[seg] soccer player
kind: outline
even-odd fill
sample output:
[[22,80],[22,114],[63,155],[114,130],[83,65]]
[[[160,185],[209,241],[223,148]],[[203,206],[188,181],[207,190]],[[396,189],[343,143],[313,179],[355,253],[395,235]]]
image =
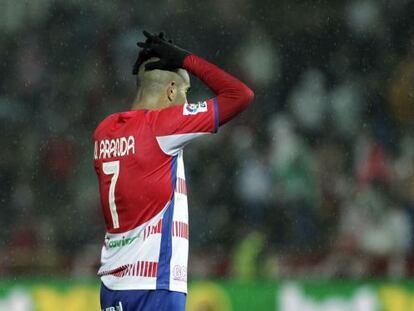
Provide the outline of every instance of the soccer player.
[[[93,134],[94,148],[94,165],[99,181],[101,203],[107,230],[101,256],[101,265],[98,274],[101,278],[101,306],[103,310],[143,310],[172,311],[185,309],[187,286],[187,270],[189,227],[188,222],[187,194],[183,158],[183,147],[195,138],[216,132],[219,126],[227,122],[247,107],[253,99],[253,92],[243,83],[214,65],[178,47],[165,39],[162,34],[154,35],[144,31],[147,40],[136,44],[142,48],[134,68],[138,84],[137,96],[131,110],[110,115],[100,123]],[[217,96],[195,103],[187,103],[186,94],[190,84],[189,73],[195,75],[211,88]]]

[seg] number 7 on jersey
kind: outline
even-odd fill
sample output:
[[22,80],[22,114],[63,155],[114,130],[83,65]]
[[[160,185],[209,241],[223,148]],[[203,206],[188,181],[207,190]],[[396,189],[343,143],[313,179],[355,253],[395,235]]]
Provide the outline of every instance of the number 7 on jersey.
[[108,195],[109,199],[108,201],[113,223],[113,225],[114,229],[115,229],[119,228],[119,224],[118,215],[116,208],[115,197],[115,189],[116,183],[118,179],[120,167],[120,165],[119,161],[113,161],[109,162],[106,162],[102,163],[102,167],[104,174],[108,175],[112,175],[111,182]]

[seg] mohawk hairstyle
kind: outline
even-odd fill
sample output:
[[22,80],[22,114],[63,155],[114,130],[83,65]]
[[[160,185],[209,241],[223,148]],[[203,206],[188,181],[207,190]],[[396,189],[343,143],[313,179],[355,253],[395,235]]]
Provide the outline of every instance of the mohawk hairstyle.
[[139,67],[146,61],[153,57],[157,57],[156,56],[152,51],[143,49],[139,52],[138,57],[133,67],[132,73],[133,75],[137,75],[139,71]]

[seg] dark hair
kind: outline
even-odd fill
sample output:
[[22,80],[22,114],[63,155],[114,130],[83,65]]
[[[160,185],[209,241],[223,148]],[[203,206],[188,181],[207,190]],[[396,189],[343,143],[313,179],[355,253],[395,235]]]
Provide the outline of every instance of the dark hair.
[[132,74],[135,75],[137,75],[139,71],[139,67],[142,66],[140,65],[149,59],[156,56],[152,51],[146,50],[144,49],[139,52],[137,59],[134,65],[133,66]]

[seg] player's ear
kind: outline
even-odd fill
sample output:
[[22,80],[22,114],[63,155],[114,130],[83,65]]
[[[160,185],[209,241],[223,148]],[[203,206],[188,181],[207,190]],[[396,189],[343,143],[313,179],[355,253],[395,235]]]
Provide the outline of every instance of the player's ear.
[[171,81],[168,87],[167,88],[167,96],[168,100],[173,104],[177,96],[178,91],[177,84],[175,81]]

